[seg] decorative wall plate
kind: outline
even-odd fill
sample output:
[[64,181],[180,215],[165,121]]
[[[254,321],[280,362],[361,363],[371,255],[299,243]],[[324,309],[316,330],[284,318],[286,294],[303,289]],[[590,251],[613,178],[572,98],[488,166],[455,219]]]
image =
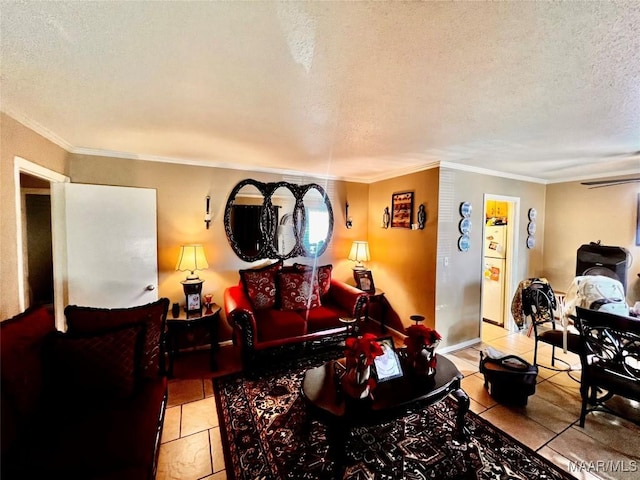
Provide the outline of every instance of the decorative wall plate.
[[537,212],[535,208],[530,208],[528,211],[528,219],[531,221],[535,221],[537,217]]
[[472,224],[471,220],[468,218],[463,218],[459,223],[459,230],[461,234],[467,234],[470,232]]
[[534,248],[535,244],[535,237],[531,236],[528,236],[526,243],[527,248],[531,249]]
[[458,246],[459,250],[463,252],[467,252],[469,250],[470,246],[470,240],[469,236],[465,234],[465,235],[460,236],[458,242]]
[[527,227],[527,231],[529,235],[534,235],[536,231],[536,224],[534,221],[530,221],[532,222],[529,222]]
[[466,218],[470,217],[470,216],[472,212],[472,206],[470,202],[462,202],[460,206],[460,215]]

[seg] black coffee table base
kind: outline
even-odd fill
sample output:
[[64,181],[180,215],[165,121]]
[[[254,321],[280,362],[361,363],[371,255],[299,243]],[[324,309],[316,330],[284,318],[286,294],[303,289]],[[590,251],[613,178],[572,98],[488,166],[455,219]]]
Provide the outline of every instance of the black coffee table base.
[[462,375],[451,361],[438,354],[436,374],[432,377],[423,377],[415,375],[406,367],[404,377],[378,384],[374,392],[374,399],[359,400],[347,398],[337,389],[334,362],[310,369],[305,374],[302,386],[302,393],[307,402],[308,420],[315,418],[326,424],[329,447],[329,453],[336,463],[335,478],[342,478],[347,461],[346,444],[351,428],[356,426],[373,425],[398,418],[406,411],[407,407],[427,407],[442,401],[449,395],[457,402],[456,431],[458,438],[464,442],[466,435],[464,418],[469,409],[470,403],[469,397],[460,386]]

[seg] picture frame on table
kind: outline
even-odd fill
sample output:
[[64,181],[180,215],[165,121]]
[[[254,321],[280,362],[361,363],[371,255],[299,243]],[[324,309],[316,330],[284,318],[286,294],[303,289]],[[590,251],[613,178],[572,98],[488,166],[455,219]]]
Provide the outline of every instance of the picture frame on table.
[[377,340],[383,350],[383,355],[374,358],[374,366],[378,383],[379,382],[383,382],[397,378],[403,377],[403,372],[398,354],[395,348],[394,342],[392,336],[385,337],[379,338]]
[[411,224],[413,216],[414,192],[400,192],[392,194],[391,228],[406,228],[411,229]]
[[354,277],[356,284],[357,288],[364,291],[368,293],[375,293],[375,287],[374,282],[372,276],[372,272],[369,270],[354,270]]

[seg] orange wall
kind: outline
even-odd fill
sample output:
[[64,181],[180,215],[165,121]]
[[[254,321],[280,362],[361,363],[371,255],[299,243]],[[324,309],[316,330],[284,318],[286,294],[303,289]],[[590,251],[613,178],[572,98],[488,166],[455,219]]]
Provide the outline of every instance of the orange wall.
[[[438,212],[439,167],[374,183],[369,186],[369,205],[368,216],[370,251],[372,258],[368,265],[371,269],[376,287],[384,291],[389,304],[390,326],[400,330],[411,323],[409,316],[415,314],[426,316],[424,324],[433,327],[435,323],[435,271],[437,244]],[[400,228],[391,228],[385,229],[381,227],[383,212],[385,207],[391,208],[392,193],[414,191],[414,210],[412,222],[417,223],[417,211],[420,204],[425,204],[427,219],[425,229],[419,230]]]

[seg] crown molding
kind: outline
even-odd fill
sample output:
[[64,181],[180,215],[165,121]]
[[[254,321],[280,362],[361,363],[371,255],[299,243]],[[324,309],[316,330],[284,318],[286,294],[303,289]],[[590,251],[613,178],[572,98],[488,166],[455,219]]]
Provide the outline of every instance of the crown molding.
[[326,180],[339,180],[362,183],[363,179],[356,179],[327,175],[304,171],[244,165],[200,159],[189,159],[141,154],[133,154],[125,152],[88,148],[72,148],[69,153],[81,155],[98,156],[127,159],[153,162],[214,168],[220,168],[241,171],[246,171],[273,174],[283,176],[290,175],[300,177],[312,178]]
[[1,110],[16,121],[70,153],[84,155],[99,156],[166,163],[256,172],[278,175],[292,175],[325,180],[342,181],[354,183],[370,184],[439,167],[521,181],[543,184],[550,184],[570,182],[637,174],[639,170],[628,170],[594,174],[547,180],[535,177],[507,173],[489,169],[445,161],[437,161],[415,166],[400,169],[390,170],[382,174],[364,178],[359,178],[344,176],[326,175],[304,171],[251,166],[206,160],[166,157],[90,148],[74,147],[68,142],[32,119],[12,109]]
[[487,175],[516,180],[534,183],[545,184],[549,183],[547,180],[539,178],[507,173],[489,169],[478,167],[444,161],[440,162],[440,166],[446,168],[480,174]]
[[241,171],[247,171],[280,175],[290,175],[307,177],[326,180],[343,181],[357,183],[370,184],[435,168],[441,167],[523,181],[545,184],[549,182],[541,179],[506,173],[493,170],[454,163],[437,161],[401,169],[390,170],[383,174],[365,178],[325,175],[290,169],[281,169],[265,167],[248,166],[208,160],[190,159],[184,159],[151,155],[142,155],[110,150],[83,148],[69,148],[70,153],[84,155],[99,156],[156,162],[215,168],[222,168]]
[[69,152],[73,149],[72,145],[68,142],[32,119],[22,114],[11,109],[3,110],[3,112],[16,121],[53,143]]
[[390,170],[386,173],[361,179],[355,180],[358,183],[362,183],[371,184],[390,179],[423,171],[439,167],[441,163],[436,161],[425,164],[417,165],[400,169]]
[[638,175],[640,172],[640,161],[639,164],[639,168],[630,170],[617,171],[607,172],[606,174],[602,173],[579,176],[562,179],[554,180],[549,180],[548,183],[551,184],[571,182],[589,180],[606,179],[619,176],[632,175]]

